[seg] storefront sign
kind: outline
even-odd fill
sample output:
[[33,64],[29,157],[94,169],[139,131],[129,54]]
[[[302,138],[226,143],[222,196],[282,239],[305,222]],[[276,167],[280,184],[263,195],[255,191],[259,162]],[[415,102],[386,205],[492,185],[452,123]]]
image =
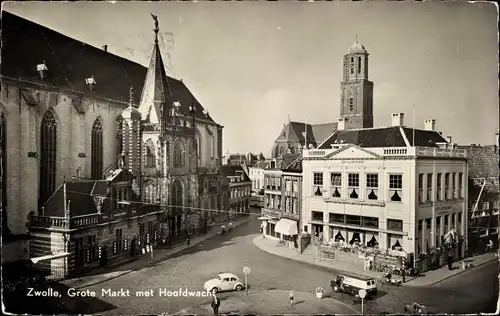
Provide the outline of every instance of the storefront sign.
[[365,162],[362,160],[341,160],[341,163],[356,164],[362,164]]
[[261,215],[266,217],[275,218],[280,218],[281,216],[281,212],[270,210],[264,209],[261,211]]
[[452,209],[453,208],[452,205],[439,205],[435,207],[435,210],[436,214],[440,214]]

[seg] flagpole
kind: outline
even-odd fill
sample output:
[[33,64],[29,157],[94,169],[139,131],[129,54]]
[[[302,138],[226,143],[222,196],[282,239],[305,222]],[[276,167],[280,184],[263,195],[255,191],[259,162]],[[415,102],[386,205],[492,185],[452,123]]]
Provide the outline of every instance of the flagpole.
[[413,137],[412,142],[413,147],[415,147],[415,105],[413,105],[413,125],[412,132],[413,136],[411,137]]

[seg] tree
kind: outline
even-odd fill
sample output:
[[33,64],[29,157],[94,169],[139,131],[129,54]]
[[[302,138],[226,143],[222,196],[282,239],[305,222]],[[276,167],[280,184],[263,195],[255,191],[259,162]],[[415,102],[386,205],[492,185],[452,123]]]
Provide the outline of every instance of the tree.
[[260,161],[264,161],[265,159],[265,158],[262,152],[259,154],[259,159]]

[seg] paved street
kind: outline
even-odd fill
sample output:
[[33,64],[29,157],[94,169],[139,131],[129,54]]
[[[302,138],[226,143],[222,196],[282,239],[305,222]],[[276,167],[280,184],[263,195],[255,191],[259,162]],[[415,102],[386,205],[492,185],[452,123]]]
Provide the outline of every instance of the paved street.
[[[101,289],[111,288],[115,290],[128,289],[133,293],[138,290],[161,289],[174,290],[185,288],[192,291],[201,290],[202,283],[219,272],[233,272],[243,278],[242,267],[249,266],[252,271],[249,279],[251,291],[281,290],[312,293],[317,286],[325,287],[326,295],[348,304],[359,310],[361,304],[349,296],[342,294],[331,294],[329,283],[333,275],[333,271],[282,258],[265,252],[255,247],[252,241],[259,229],[260,222],[255,219],[238,227],[234,232],[217,236],[176,254],[172,258],[150,267],[138,270],[118,278],[86,288],[100,293]],[[489,304],[494,306],[497,292],[497,262],[492,262],[447,280],[433,287],[422,288],[416,287],[393,287],[381,288],[381,294],[376,299],[366,302],[366,312],[388,312],[393,313],[402,312],[404,304],[415,300],[431,307],[433,311],[456,313],[469,313],[477,311],[477,307]],[[175,313],[206,302],[207,297],[137,297],[133,295],[129,297],[96,297],[91,305],[87,299],[68,298],[65,304],[67,308],[80,313],[100,313],[110,315]],[[222,299],[240,294],[236,293],[221,294]],[[97,304],[95,300],[100,300],[102,304]]]

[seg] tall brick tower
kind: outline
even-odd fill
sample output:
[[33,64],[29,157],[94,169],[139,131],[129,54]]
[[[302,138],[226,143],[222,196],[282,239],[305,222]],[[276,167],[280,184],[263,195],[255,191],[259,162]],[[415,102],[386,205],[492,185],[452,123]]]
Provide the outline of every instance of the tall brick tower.
[[369,128],[373,127],[373,82],[368,80],[368,53],[364,46],[356,41],[349,49],[343,60],[343,80],[341,83],[341,106],[340,117],[346,119],[345,129]]

